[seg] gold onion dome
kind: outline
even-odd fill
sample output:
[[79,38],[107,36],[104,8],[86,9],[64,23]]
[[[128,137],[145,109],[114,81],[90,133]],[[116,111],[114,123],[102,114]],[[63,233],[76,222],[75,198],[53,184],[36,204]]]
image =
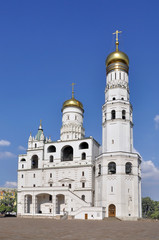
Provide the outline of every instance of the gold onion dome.
[[113,70],[118,69],[120,69],[126,71],[128,74],[129,66],[129,59],[127,55],[123,52],[119,51],[118,46],[119,46],[118,35],[118,34],[122,32],[117,30],[116,31],[116,32],[112,34],[116,34],[116,51],[113,52],[109,54],[105,62],[107,70],[107,74],[108,73]]
[[127,55],[123,52],[119,51],[116,50],[116,51],[109,54],[106,60],[106,68],[109,64],[117,62],[122,62],[126,64],[128,67],[129,65],[129,59]]
[[74,98],[74,85],[76,84],[72,83],[72,98],[68,100],[67,100],[63,103],[62,112],[64,108],[67,107],[75,107],[79,108],[83,111],[84,111],[83,106],[83,104],[79,101]]
[[72,98],[68,100],[63,103],[63,108],[62,109],[64,109],[66,107],[74,106],[75,107],[81,108],[83,111],[83,104],[79,101],[74,98]]

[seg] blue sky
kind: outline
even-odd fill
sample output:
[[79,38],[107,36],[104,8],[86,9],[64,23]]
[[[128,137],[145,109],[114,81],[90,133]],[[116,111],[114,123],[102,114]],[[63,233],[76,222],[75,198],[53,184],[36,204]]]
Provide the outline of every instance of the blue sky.
[[112,33],[117,29],[122,31],[119,48],[129,56],[130,62],[129,80],[130,84],[130,98],[133,106],[134,134],[134,146],[143,158],[143,196],[149,196],[159,201],[159,80],[158,76],[159,64],[159,33],[158,29],[159,17],[158,12],[159,4],[156,0],[152,2],[132,1],[76,0],[46,1],[36,0],[18,1],[6,0],[8,1],[0,1],[0,107],[0,161],[1,165],[0,186],[14,186],[17,180],[17,155],[25,152],[30,131],[35,135],[41,118],[42,120],[45,136],[51,136],[54,141],[60,138],[61,116],[61,107],[64,101],[71,97],[71,83],[75,81],[75,97],[83,103],[85,111],[84,118],[84,125],[86,132],[86,136],[93,136],[100,144],[102,135],[101,122],[101,110],[104,103],[105,75],[105,60],[108,54],[115,49],[114,44],[115,39]]

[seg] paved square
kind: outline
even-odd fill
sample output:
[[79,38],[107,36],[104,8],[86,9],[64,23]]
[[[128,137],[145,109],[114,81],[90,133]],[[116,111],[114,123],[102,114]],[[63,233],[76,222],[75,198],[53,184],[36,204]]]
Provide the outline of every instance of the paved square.
[[151,221],[125,222],[114,220],[95,221],[73,220],[65,220],[43,219],[21,218],[0,218],[0,240],[21,240],[25,239],[30,240],[61,240],[59,239],[68,240],[159,240],[159,221],[155,222]]

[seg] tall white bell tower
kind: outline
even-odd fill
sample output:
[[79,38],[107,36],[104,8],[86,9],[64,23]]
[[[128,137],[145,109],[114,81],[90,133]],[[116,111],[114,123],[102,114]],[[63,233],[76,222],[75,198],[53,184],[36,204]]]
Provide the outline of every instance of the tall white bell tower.
[[140,155],[133,150],[133,133],[132,106],[129,100],[129,78],[128,74],[129,70],[129,57],[123,52],[119,51],[118,46],[119,48],[118,34],[121,32],[117,30],[114,34],[116,34],[116,50],[108,55],[106,62],[106,82],[107,80],[105,91],[105,102],[102,108],[102,154],[97,158],[96,165],[96,205],[106,207],[106,216],[109,217],[114,216],[124,219],[141,218],[141,170],[140,172],[141,159]]

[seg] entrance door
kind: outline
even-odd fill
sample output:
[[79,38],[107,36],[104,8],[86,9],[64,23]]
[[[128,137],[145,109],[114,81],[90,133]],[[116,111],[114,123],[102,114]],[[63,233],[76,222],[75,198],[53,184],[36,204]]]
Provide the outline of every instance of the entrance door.
[[110,204],[112,205],[109,205],[109,217],[115,217],[116,215],[116,208],[114,204]]
[[88,218],[88,214],[85,214],[85,220],[89,219]]

